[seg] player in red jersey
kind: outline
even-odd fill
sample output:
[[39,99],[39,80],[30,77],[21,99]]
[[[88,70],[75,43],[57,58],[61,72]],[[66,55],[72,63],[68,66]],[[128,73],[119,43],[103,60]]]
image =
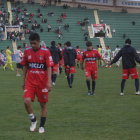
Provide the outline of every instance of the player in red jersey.
[[79,61],[82,62],[81,49],[79,49],[79,46],[76,46],[77,59],[77,66],[79,69]]
[[23,86],[22,84],[24,91],[24,102],[26,110],[29,115],[31,122],[30,131],[32,131],[32,132],[36,130],[37,120],[33,112],[33,107],[32,109],[31,101],[34,101],[36,95],[37,97],[41,107],[41,118],[40,122],[39,133],[44,133],[44,127],[46,119],[47,109],[46,104],[48,101],[48,93],[51,89],[52,85],[51,84],[51,66],[53,65],[53,61],[49,50],[46,48],[42,46],[40,46],[40,38],[38,34],[36,33],[32,33],[29,38],[31,46],[25,48],[24,55],[22,60],[21,63],[23,66]]
[[[82,59],[81,68],[84,69],[84,66],[83,65],[85,60],[85,69],[86,81],[88,89],[88,93],[89,97],[91,95],[95,95],[94,90],[95,92],[95,81],[97,78],[97,65],[96,58],[98,58],[104,61],[104,62],[106,61],[102,58],[101,54],[99,54],[97,50],[93,49],[92,44],[92,42],[88,41],[86,44],[87,48],[88,49],[83,52]],[[90,76],[92,79],[92,91],[91,93],[90,82]]]

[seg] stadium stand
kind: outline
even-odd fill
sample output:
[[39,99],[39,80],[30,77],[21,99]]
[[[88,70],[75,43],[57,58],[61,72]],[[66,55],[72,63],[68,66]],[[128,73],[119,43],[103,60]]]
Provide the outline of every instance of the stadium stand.
[[[39,32],[41,37],[41,40],[46,42],[46,45],[49,46],[51,41],[54,40],[63,44],[65,42],[69,40],[71,41],[73,46],[75,47],[79,45],[83,51],[85,48],[84,33],[89,31],[88,30],[88,25],[89,27],[92,23],[96,23],[94,15],[94,9],[77,8],[73,8],[69,7],[70,8],[64,10],[62,6],[51,6],[43,7],[39,4],[28,4],[20,2],[20,4],[22,11],[25,7],[29,13],[33,13],[34,15],[33,20],[35,20],[42,26],[40,27],[44,29],[42,33],[38,28],[37,32]],[[139,27],[140,25],[140,21],[139,19],[140,15],[138,14],[123,13],[108,11],[97,11],[99,18],[99,20],[103,19],[104,23],[110,26],[111,32],[114,28],[116,31],[115,36],[114,34],[112,38],[104,38],[105,44],[110,46],[114,49],[117,44],[121,46],[125,43],[124,42],[123,34],[126,34],[126,38],[130,37],[132,39],[133,45],[134,46],[138,49],[139,49],[139,41],[140,31]],[[89,23],[83,32],[81,26],[77,24],[79,20],[80,21],[83,21],[85,17],[89,19]],[[40,13],[42,13],[43,17],[47,18],[47,23],[42,23],[40,18],[37,17],[37,9],[39,9],[40,7]],[[1,45],[1,49],[6,48],[9,44],[10,46],[12,45],[11,41],[7,40],[0,41]],[[58,34],[54,33],[55,29],[58,29],[59,25],[61,26],[61,30],[63,35],[63,39],[58,39]],[[88,40],[92,41],[94,45],[95,48],[100,43],[99,39],[95,38],[88,38]],[[67,14],[66,15],[66,19],[63,20],[62,23],[57,24],[59,23],[57,21],[60,16],[63,13]],[[29,44],[28,38],[29,34],[25,40],[17,41],[17,45],[19,45],[23,46],[23,42],[25,42]],[[65,24],[69,24],[69,32],[63,29]],[[48,32],[47,29],[48,24],[50,24],[52,28],[52,32]],[[54,16],[49,16],[46,14],[50,12],[54,12]],[[4,7],[7,11],[7,4],[5,0],[4,3]],[[16,14],[17,13],[13,12],[13,19],[16,19]],[[132,21],[136,21],[136,25],[132,25]],[[28,24],[30,29],[32,24]],[[19,17],[21,17],[21,13],[19,13]],[[29,18],[25,17],[26,21]],[[14,5],[12,5],[12,8],[14,8]]]

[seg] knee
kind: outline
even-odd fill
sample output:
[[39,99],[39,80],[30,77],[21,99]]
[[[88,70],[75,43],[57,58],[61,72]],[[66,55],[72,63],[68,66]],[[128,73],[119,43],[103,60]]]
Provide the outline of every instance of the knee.
[[41,103],[41,108],[42,110],[46,110],[47,106],[46,108],[46,103],[42,104]]
[[29,99],[24,99],[24,103],[25,105],[29,105],[31,102],[31,100]]

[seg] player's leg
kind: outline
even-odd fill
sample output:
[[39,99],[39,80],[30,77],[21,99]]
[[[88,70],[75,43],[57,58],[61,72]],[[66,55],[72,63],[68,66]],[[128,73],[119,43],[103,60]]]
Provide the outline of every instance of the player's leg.
[[91,74],[91,69],[90,71],[89,67],[85,67],[85,70],[86,82],[88,90],[88,96],[92,95],[91,94],[90,80]]
[[92,79],[92,95],[95,95],[95,86],[96,84],[95,79]]
[[28,114],[31,121],[30,131],[32,132],[36,131],[37,120],[36,119],[35,115],[34,115],[31,103],[31,98],[24,98],[24,102],[25,108]]
[[71,68],[70,66],[70,82],[69,87],[72,88],[72,86],[74,79],[74,73],[76,72],[75,67],[76,66],[72,66]]
[[130,74],[132,79],[135,79],[135,85],[136,91],[136,95],[139,95],[140,94],[139,91],[139,76],[136,68],[131,68],[133,69],[129,69]]
[[42,102],[40,103],[41,109],[41,115],[40,124],[39,133],[44,133],[45,132],[44,127],[46,121],[47,111],[47,105],[46,104],[48,103],[44,102]]
[[62,60],[60,60],[59,65],[59,74],[63,73],[62,72]]
[[86,77],[86,82],[88,90],[88,96],[92,95],[91,94],[91,93],[90,80],[90,76],[88,77]]
[[17,69],[16,67],[16,76],[21,76],[19,73],[20,64],[18,62],[16,65]]
[[123,69],[123,75],[121,83],[121,91],[120,95],[123,96],[124,94],[123,90],[124,92],[124,90],[126,79],[130,78],[129,77],[129,73],[128,69]]
[[57,75],[58,68],[58,64],[56,64],[53,66],[52,73],[52,83],[55,87]]
[[24,91],[24,102],[25,108],[28,114],[31,121],[30,130],[32,132],[34,132],[36,129],[37,121],[35,116],[33,112],[33,107],[32,109],[31,101],[34,101],[35,97],[36,90],[34,89],[36,88],[26,85]]
[[12,61],[13,60],[9,59],[10,68],[13,72],[14,71],[12,63]]
[[5,69],[3,70],[5,70],[8,64],[8,61],[6,61],[6,63],[3,68]]
[[135,79],[135,83],[136,91],[136,95],[140,94],[139,91],[139,79],[137,79],[139,78]]
[[94,67],[93,66],[91,74],[92,82],[92,95],[95,95],[95,88],[96,84],[95,80],[97,79],[97,69],[98,68]]
[[124,93],[123,90],[124,92],[124,89],[126,80],[124,79],[122,79],[121,86],[121,91],[120,95],[122,95],[123,97]]

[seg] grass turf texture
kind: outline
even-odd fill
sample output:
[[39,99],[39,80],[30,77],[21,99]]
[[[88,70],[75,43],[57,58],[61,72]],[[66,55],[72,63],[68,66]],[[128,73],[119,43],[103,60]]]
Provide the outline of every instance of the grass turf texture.
[[[127,80],[124,94],[126,93],[123,97],[119,95],[120,91],[120,86],[122,71],[121,73],[121,68],[116,68],[114,67],[110,69],[100,68],[98,70],[98,79],[96,83],[96,96],[87,96],[87,90],[84,73],[82,70],[78,69],[75,75],[74,83],[72,89],[68,88],[68,87],[64,73],[57,78],[56,86],[52,88],[52,92],[49,95],[49,101],[47,105],[48,114],[47,115],[47,120],[45,128],[46,132],[43,134],[39,134],[38,131],[33,133],[29,132],[30,121],[26,112],[25,111],[23,103],[23,92],[21,88],[22,81],[22,77],[16,77],[14,72],[9,70],[4,72],[0,67],[0,140],[140,140],[140,96],[136,96],[135,93],[134,80]],[[40,122],[40,107],[36,100],[33,104],[34,111],[37,118]],[[137,68],[140,74],[140,67]]]

